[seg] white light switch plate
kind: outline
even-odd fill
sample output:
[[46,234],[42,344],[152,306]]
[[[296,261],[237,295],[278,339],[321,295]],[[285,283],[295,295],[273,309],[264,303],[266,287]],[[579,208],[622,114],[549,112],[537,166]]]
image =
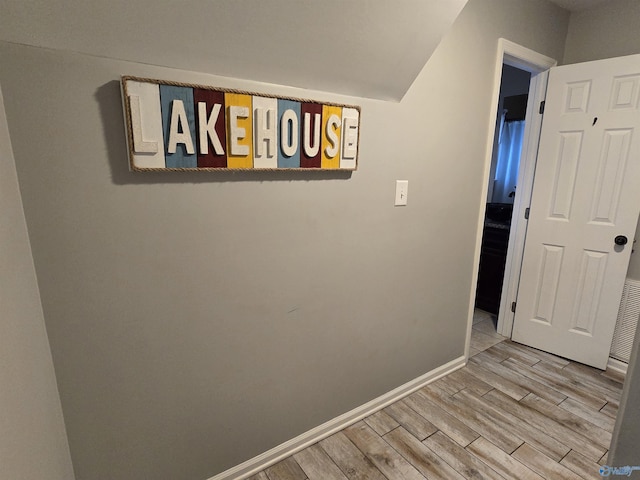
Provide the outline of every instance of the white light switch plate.
[[403,206],[407,205],[408,184],[408,180],[396,180],[395,206]]

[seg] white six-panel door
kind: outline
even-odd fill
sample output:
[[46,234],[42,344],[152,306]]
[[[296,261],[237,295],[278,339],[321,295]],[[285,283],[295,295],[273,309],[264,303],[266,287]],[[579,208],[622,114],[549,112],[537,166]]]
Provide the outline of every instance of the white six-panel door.
[[[640,208],[640,55],[624,57],[551,68],[535,176],[513,332],[513,340],[599,368],[606,367],[624,282]],[[617,236],[627,237],[627,245],[615,245]]]

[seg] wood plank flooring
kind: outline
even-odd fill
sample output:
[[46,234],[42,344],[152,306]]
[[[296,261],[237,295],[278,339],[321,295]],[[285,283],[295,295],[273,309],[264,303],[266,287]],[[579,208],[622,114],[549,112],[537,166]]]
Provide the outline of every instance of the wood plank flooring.
[[495,480],[524,479],[600,479],[599,466],[605,464],[621,393],[623,377],[618,374],[596,370],[507,340],[496,333],[491,315],[477,310],[474,320],[470,360],[467,366],[429,385],[359,422],[280,462],[253,476],[248,480],[358,480],[491,479]]

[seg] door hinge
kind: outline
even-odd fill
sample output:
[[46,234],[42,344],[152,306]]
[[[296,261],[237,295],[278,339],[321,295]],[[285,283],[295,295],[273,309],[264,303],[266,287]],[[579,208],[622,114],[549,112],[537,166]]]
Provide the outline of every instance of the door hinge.
[[544,100],[540,102],[539,110],[539,114],[544,114],[545,106],[545,102]]
[[530,208],[528,206],[525,210],[524,214],[524,218],[527,219],[529,219],[530,212]]
[[511,306],[511,310],[514,314],[516,310],[516,302],[512,302]]

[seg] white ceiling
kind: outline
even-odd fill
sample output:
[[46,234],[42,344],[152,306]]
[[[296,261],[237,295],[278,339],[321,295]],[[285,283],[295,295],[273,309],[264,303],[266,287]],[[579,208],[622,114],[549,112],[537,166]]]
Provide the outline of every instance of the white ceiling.
[[0,40],[220,75],[225,76],[375,98],[398,100],[404,95],[464,6],[467,0],[168,0],[0,0]]
[[549,0],[552,2],[569,11],[576,12],[590,9],[604,3],[609,0]]

